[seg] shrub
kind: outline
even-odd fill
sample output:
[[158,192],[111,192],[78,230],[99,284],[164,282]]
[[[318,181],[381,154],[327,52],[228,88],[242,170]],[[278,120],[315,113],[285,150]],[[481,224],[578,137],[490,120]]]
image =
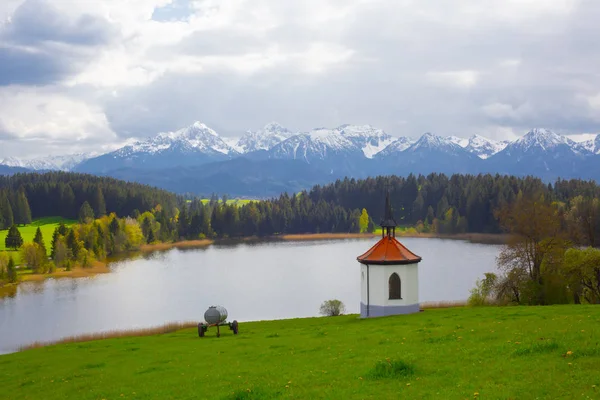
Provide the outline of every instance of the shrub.
[[334,299],[332,300],[328,300],[322,303],[320,307],[320,313],[325,316],[337,316],[342,315],[345,311],[345,305],[340,300]]
[[368,374],[367,376],[372,379],[380,379],[400,377],[408,377],[414,375],[414,366],[411,364],[401,360],[392,360],[388,359],[382,361],[378,361]]
[[485,273],[485,278],[482,280],[477,280],[475,288],[471,289],[471,294],[469,297],[467,302],[469,306],[482,306],[490,304],[491,301],[490,298],[493,292],[498,279],[496,275],[492,273]]

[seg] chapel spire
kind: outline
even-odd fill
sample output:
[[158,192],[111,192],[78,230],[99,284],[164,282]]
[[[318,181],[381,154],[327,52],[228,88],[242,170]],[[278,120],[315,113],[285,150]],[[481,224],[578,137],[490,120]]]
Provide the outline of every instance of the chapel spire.
[[395,237],[395,229],[397,225],[393,215],[391,206],[389,188],[386,192],[385,209],[384,217],[379,225],[382,227],[382,232],[383,236],[387,235],[389,237]]

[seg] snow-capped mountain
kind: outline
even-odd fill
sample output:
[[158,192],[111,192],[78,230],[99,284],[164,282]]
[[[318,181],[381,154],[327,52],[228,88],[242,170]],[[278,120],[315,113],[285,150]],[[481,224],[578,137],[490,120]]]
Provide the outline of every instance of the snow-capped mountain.
[[96,155],[96,153],[80,153],[78,154],[42,157],[30,159],[20,159],[13,156],[3,160],[0,164],[13,167],[19,167],[39,171],[47,170],[50,171],[69,171],[82,162]]
[[503,150],[509,143],[508,141],[499,142],[483,137],[479,135],[472,135],[468,140],[465,150],[471,153],[476,155],[482,159],[486,159],[495,154]]
[[453,140],[449,138],[438,136],[428,132],[424,134],[415,142],[406,147],[393,143],[377,155],[376,159],[381,161],[389,173],[399,173],[428,174],[433,172],[453,174],[454,173],[466,173],[471,171],[478,170],[480,164],[482,160],[467,151]]
[[320,128],[296,133],[274,122],[255,132],[247,131],[241,139],[224,138],[204,124],[197,122],[190,126],[173,132],[160,133],[146,139],[136,141],[109,153],[92,157],[86,154],[28,159],[8,158],[0,163],[0,173],[5,174],[35,170],[70,170],[114,177],[148,184],[176,191],[204,193],[209,190],[242,194],[273,193],[304,188],[345,177],[360,178],[372,176],[441,173],[448,175],[456,173],[494,173],[537,176],[547,181],[562,178],[600,179],[600,136],[586,142],[577,142],[546,129],[538,128],[511,142],[498,142],[475,134],[468,139],[452,136],[444,137],[425,132],[418,140],[405,137],[394,137],[370,125],[344,125],[334,128]]
[[420,137],[417,141],[406,149],[407,152],[432,151],[441,151],[450,154],[461,154],[466,153],[465,149],[450,138],[446,138],[427,132]]
[[236,142],[235,149],[241,153],[248,153],[263,150],[269,150],[283,141],[295,135],[295,133],[275,122],[267,123],[264,128],[258,131],[248,131]]
[[588,140],[584,142],[579,143],[589,151],[594,154],[600,154],[600,134],[598,134],[594,139]]
[[547,129],[534,128],[522,137],[510,143],[501,151],[490,157],[485,165],[485,170],[489,172],[510,174],[519,176],[532,175],[548,180],[553,180],[559,177],[587,176],[589,158],[594,155],[581,144]]
[[337,131],[356,146],[361,149],[365,157],[371,158],[396,140],[381,129],[375,128],[370,125],[342,125],[335,130]]
[[335,157],[340,155],[362,153],[362,150],[351,141],[340,133],[337,129],[317,128],[309,132],[297,134],[278,144],[269,150],[269,158],[280,159],[300,159],[309,162],[316,160],[324,160],[330,157]]
[[414,142],[412,139],[405,137],[399,137],[388,145],[388,146],[375,155],[378,157],[384,157],[390,155],[396,154],[404,151],[410,147]]
[[585,146],[566,137],[544,128],[534,128],[522,137],[508,144],[501,153],[514,155],[520,157],[525,157],[530,154],[536,155],[542,153],[547,155],[552,154],[556,157],[566,154],[571,154],[581,156],[589,155],[590,151],[585,148]]
[[466,147],[468,144],[468,139],[463,138],[455,136],[449,136],[445,138],[463,148]]
[[168,167],[198,165],[213,161],[221,161],[230,159],[239,155],[235,149],[229,145],[212,129],[200,122],[196,122],[190,126],[174,132],[160,133],[153,137],[130,144],[112,152],[84,161],[74,169],[79,172],[103,173],[107,171],[122,168],[133,168],[158,169]]
[[236,154],[237,152],[222,139],[214,130],[199,122],[196,122],[192,125],[174,132],[159,133],[158,135],[126,146],[113,152],[115,156],[128,157],[132,155],[141,153],[154,154],[164,152],[173,149],[190,152],[199,152],[204,154],[217,155],[223,155]]

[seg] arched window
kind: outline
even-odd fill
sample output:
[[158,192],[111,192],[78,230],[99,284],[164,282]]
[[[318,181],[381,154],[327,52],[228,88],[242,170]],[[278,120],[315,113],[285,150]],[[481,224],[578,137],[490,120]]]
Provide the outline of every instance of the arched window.
[[389,299],[402,299],[401,294],[401,281],[399,275],[396,273],[392,273],[389,279]]

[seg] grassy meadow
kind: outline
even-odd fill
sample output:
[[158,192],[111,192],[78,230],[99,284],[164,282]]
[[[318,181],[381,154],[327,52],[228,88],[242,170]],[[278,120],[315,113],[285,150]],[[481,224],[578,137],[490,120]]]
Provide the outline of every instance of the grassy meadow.
[[5,399],[121,399],[125,398],[146,399],[381,399],[404,398],[427,399],[547,399],[600,398],[600,306],[499,307],[427,309],[419,314],[362,320],[355,315],[335,317],[240,323],[237,337],[226,328],[217,339],[215,328],[210,328],[205,338],[198,338],[195,328],[141,337],[124,337],[56,345],[0,356],[0,386]]
[[[235,198],[237,199],[228,199],[226,200],[226,204],[231,205],[235,205],[240,206],[240,207],[249,203],[257,200],[249,199],[239,199]],[[200,201],[204,204],[208,204],[210,201],[210,199],[203,199]]]
[[[47,217],[34,220],[31,224],[20,226],[18,228],[23,238],[24,243],[33,241],[37,228],[39,227],[42,233],[47,248],[48,254],[50,251],[50,244],[54,230],[58,227],[61,222],[68,226],[73,224],[77,221],[65,219],[60,217]],[[6,249],[5,244],[5,240],[8,230],[2,230],[0,233],[0,251],[6,251],[11,254],[18,264],[20,261],[20,255],[19,250],[15,251],[11,249]]]

